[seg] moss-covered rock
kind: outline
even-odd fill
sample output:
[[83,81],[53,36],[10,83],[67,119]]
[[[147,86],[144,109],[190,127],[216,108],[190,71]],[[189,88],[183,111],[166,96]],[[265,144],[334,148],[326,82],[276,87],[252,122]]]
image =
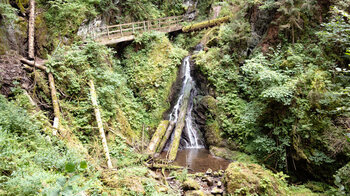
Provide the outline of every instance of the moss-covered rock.
[[242,152],[237,151],[233,151],[229,149],[224,147],[210,146],[209,150],[212,155],[223,158],[229,160],[234,160],[246,163],[257,163],[256,159],[252,156]]
[[191,178],[188,178],[183,184],[183,189],[186,190],[199,190],[200,188],[200,184],[199,186],[198,182]]
[[220,127],[217,121],[213,121],[208,123],[207,124],[205,127],[205,138],[208,145],[212,145],[223,146],[223,140],[220,136]]
[[285,195],[286,193],[280,185],[282,180],[277,178],[273,173],[263,168],[259,165],[255,164],[246,164],[239,162],[235,162],[230,164],[226,170],[225,177],[225,183],[227,191],[230,194],[242,195],[257,194],[262,195],[260,194],[275,195]]
[[275,174],[269,170],[268,170],[257,164],[248,164],[240,162],[235,162],[230,164],[225,173],[224,179],[227,193],[234,195],[315,195],[312,191],[302,186],[289,186],[285,180],[286,176],[282,173]]
[[185,194],[185,196],[205,196],[205,193],[204,192],[200,190],[195,190],[197,191],[187,191]]

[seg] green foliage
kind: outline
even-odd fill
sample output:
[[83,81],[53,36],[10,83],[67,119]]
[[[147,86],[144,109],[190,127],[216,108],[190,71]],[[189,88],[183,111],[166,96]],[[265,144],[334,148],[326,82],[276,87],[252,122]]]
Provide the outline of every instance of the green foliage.
[[345,51],[350,45],[349,46],[350,40],[350,15],[346,12],[342,10],[340,10],[336,7],[334,7],[332,11],[332,16],[331,20],[327,23],[322,24],[324,30],[317,32],[317,34],[320,39],[321,43],[325,46],[326,50],[330,52],[336,59],[336,54],[338,54]]
[[113,161],[113,166],[116,167],[123,167],[135,165],[139,164],[145,157],[129,147],[123,139],[119,136],[117,136],[114,141],[110,146],[110,154]]
[[86,140],[85,136],[91,135],[97,132],[90,132],[94,130],[89,128],[95,124],[89,94],[88,80],[94,79],[98,95],[99,103],[102,110],[102,116],[105,122],[113,129],[119,130],[128,137],[133,137],[141,132],[143,124],[147,124],[148,117],[143,107],[126,84],[126,79],[120,66],[120,62],[113,57],[113,52],[105,46],[100,45],[90,41],[85,44],[77,43],[68,48],[63,48],[57,51],[57,55],[53,57],[48,65],[49,69],[52,70],[57,81],[57,85],[62,89],[62,96],[60,96],[64,112],[69,116],[69,120],[77,132],[83,129],[87,129],[87,131],[83,131],[85,135],[81,135],[81,139]]
[[338,170],[334,176],[335,180],[335,184],[338,188],[339,192],[345,195],[350,193],[350,178],[349,180],[350,172],[350,163],[348,163],[348,164]]
[[[349,116],[346,107],[349,97],[343,94],[338,94],[343,90],[341,86],[347,83],[350,78],[339,75],[333,76],[327,71],[334,68],[333,62],[327,59],[321,47],[308,43],[306,44],[298,44],[275,49],[273,54],[265,56],[259,53],[256,54],[239,67],[234,65],[235,61],[234,55],[228,56],[227,50],[214,47],[205,52],[199,53],[196,57],[196,62],[202,74],[206,76],[210,85],[216,89],[219,110],[217,119],[222,130],[234,140],[239,142],[245,150],[252,153],[264,163],[280,169],[287,168],[291,155],[305,160],[314,166],[323,166],[331,163],[335,163],[329,152],[339,153],[348,151],[348,145],[343,146],[339,149],[335,150],[333,143],[340,140],[344,140],[341,134],[331,133],[327,131],[335,128],[333,123],[339,115]],[[344,131],[344,127],[337,127],[339,132]],[[326,136],[330,139],[323,140]]]
[[14,8],[8,3],[0,3],[0,21],[4,23],[5,24],[14,24],[18,19],[16,14],[17,12],[18,11]]
[[[30,115],[23,109],[9,102],[2,96],[0,96],[0,186],[0,195],[38,195],[42,190],[51,189],[58,182],[60,178],[64,178],[67,173],[65,168],[68,163],[72,165],[80,162],[80,171],[85,174],[74,178],[80,182],[75,184],[71,193],[78,193],[83,185],[86,185],[84,190],[87,190],[96,185],[87,184],[86,182],[90,175],[90,171],[85,171],[86,167],[81,155],[72,149],[67,149],[64,143],[47,135],[43,135],[40,130],[43,130],[43,124]],[[68,182],[67,186],[71,187],[73,182]],[[96,179],[91,180],[96,182]]]
[[[141,36],[135,39],[135,44],[128,47],[124,53],[125,60],[123,62],[124,66],[124,70],[127,75],[128,84],[135,93],[135,97],[139,98],[146,110],[152,120],[149,124],[153,127],[156,127],[162,118],[162,115],[170,106],[167,100],[173,83],[176,79],[177,68],[181,63],[182,58],[186,55],[187,52],[172,45],[164,34],[155,32],[145,33]],[[137,52],[134,48],[138,48]]]

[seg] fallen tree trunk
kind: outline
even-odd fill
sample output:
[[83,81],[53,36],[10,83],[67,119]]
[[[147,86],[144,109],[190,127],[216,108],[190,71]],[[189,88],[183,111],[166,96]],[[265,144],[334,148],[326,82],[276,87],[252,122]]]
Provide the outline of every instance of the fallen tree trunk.
[[23,63],[39,69],[43,71],[48,72],[47,68],[43,65],[48,61],[43,61],[39,63],[34,61],[28,60],[24,58],[23,58],[19,60]]
[[160,169],[176,170],[178,170],[185,169],[181,166],[172,165],[162,164],[149,164],[145,163],[145,166],[149,168]]
[[166,144],[170,137],[173,132],[175,126],[175,122],[171,121],[169,124],[169,125],[164,136],[163,137],[161,142],[158,147],[156,152],[159,153],[161,153],[163,150]]
[[176,159],[177,153],[179,146],[182,132],[185,126],[185,122],[186,114],[188,106],[190,96],[193,85],[193,81],[189,81],[185,89],[184,94],[183,102],[181,106],[180,111],[179,117],[177,122],[176,125],[173,141],[168,155],[169,155],[168,158],[170,161],[174,161]]
[[184,32],[188,32],[198,30],[209,27],[215,26],[225,22],[229,21],[230,17],[228,16],[224,17],[223,17],[212,20],[209,20],[198,23],[183,27],[182,30]]
[[44,65],[46,62],[46,61],[39,63],[22,58],[20,61],[26,64],[39,69],[46,72],[48,74],[49,84],[51,91],[51,95],[54,113],[54,118],[53,127],[55,128],[53,132],[53,135],[57,135],[57,130],[60,130],[60,110],[59,105],[56,88],[55,87],[54,77],[53,77],[52,73],[48,73],[48,70]]
[[147,154],[153,155],[156,152],[157,148],[165,133],[169,124],[169,122],[168,120],[164,120],[162,121],[161,121],[155,133],[154,133],[152,138],[148,146],[147,150]]
[[103,123],[102,121],[100,112],[97,101],[97,95],[95,89],[93,80],[90,80],[90,90],[92,105],[93,105],[96,119],[99,130],[105,156],[107,161],[107,165],[109,169],[111,169],[113,168],[109,153],[109,151],[105,134],[103,127]]
[[29,59],[34,59],[34,45],[35,27],[35,0],[30,0],[30,9],[28,25],[28,55]]

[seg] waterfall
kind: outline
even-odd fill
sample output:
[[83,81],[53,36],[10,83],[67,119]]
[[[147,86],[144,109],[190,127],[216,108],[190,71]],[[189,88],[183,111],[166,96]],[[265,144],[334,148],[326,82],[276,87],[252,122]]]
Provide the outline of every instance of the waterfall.
[[182,139],[182,143],[185,143],[184,147],[187,148],[204,148],[204,142],[203,140],[198,133],[198,129],[196,125],[193,120],[192,114],[193,108],[193,99],[196,94],[196,90],[195,88],[194,81],[191,75],[190,62],[190,57],[192,56],[187,56],[183,61],[182,66],[184,77],[182,84],[182,85],[178,99],[170,115],[169,120],[174,122],[177,123],[178,118],[182,103],[186,97],[184,97],[184,93],[186,88],[191,88],[191,95],[186,99],[190,99],[189,104],[186,111],[185,126],[183,131],[181,141]]

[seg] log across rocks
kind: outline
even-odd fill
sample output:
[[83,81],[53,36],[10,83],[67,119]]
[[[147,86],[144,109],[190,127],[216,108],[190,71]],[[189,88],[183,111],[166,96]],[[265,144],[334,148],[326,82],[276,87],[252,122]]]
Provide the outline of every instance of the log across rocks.
[[162,139],[165,134],[169,124],[169,122],[168,120],[164,120],[162,121],[161,121],[155,133],[154,133],[152,138],[148,146],[147,150],[147,154],[154,155],[159,145],[162,140]]

